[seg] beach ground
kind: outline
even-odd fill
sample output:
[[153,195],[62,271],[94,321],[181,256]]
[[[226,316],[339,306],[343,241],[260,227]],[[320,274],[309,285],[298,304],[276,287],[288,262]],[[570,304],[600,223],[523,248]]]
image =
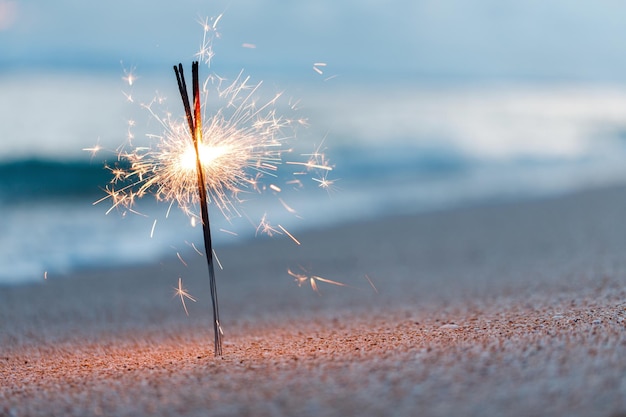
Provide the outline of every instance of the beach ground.
[[[299,247],[288,239],[262,239],[217,250],[224,270],[218,272],[218,286],[224,341],[224,356],[214,358],[206,266],[199,254],[183,254],[184,263],[175,256],[153,265],[80,271],[68,276],[50,276],[36,284],[0,287],[0,416],[208,416],[417,416],[626,416],[626,188],[616,187],[533,201],[490,204],[431,213],[392,217],[301,233]],[[317,276],[346,284],[340,287],[316,279],[319,294],[312,290],[310,278],[299,287],[287,270],[310,277]],[[189,317],[174,291],[179,279],[197,302],[186,299]]]

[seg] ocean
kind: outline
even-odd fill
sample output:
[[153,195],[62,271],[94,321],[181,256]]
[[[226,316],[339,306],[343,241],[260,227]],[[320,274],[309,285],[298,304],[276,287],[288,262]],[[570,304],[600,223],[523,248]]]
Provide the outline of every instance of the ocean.
[[[327,173],[332,186],[320,187],[320,177],[304,177],[302,187],[263,194],[245,193],[238,215],[227,220],[216,207],[210,207],[213,233],[218,256],[220,247],[259,238],[258,219],[266,215],[273,226],[271,238],[289,239],[284,230],[296,237],[304,230],[392,215],[424,212],[470,205],[552,196],[587,188],[626,183],[626,87],[606,84],[520,82],[512,83],[441,81],[347,81],[338,76],[268,83],[271,89],[277,86],[309,126],[297,131],[292,152],[300,154],[322,150],[333,169]],[[181,211],[147,196],[137,202],[136,212],[111,208],[110,200],[93,204],[106,195],[104,189],[113,177],[104,164],[115,160],[115,150],[127,142],[130,127],[135,135],[146,141],[146,134],[160,134],[161,127],[141,105],[157,96],[174,118],[183,115],[173,75],[155,75],[139,78],[131,90],[119,74],[97,73],[85,74],[0,74],[0,110],[4,116],[0,131],[0,284],[35,282],[81,269],[157,262],[161,258],[202,248],[202,234]],[[102,151],[90,152],[97,145]]]

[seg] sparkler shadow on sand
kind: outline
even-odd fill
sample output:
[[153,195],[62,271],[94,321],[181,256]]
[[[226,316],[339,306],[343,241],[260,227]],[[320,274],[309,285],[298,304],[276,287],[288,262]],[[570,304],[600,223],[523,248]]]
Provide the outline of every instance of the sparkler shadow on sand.
[[[284,186],[296,189],[303,187],[303,179],[307,176],[319,187],[327,189],[333,185],[327,174],[334,169],[318,146],[312,153],[298,154],[303,160],[284,160],[285,154],[294,155],[293,149],[285,146],[295,135],[286,134],[305,122],[302,118],[293,120],[278,114],[276,106],[281,94],[259,104],[257,96],[262,83],[252,84],[249,77],[240,72],[232,82],[211,73],[201,85],[199,75],[199,60],[192,63],[192,103],[189,98],[182,63],[174,68],[185,114],[184,120],[172,118],[170,112],[160,117],[154,107],[157,100],[143,106],[163,129],[162,134],[147,134],[148,146],[133,146],[130,134],[129,144],[117,150],[117,162],[107,166],[113,177],[105,189],[106,196],[93,204],[106,200],[113,202],[107,214],[115,208],[137,213],[135,206],[137,200],[147,195],[153,195],[157,201],[169,202],[168,212],[175,204],[195,222],[201,221],[209,276],[213,313],[215,356],[222,356],[222,339],[214,265],[215,261],[209,219],[209,205],[217,207],[226,218],[247,217],[240,209],[241,194],[270,192],[277,195],[283,191],[278,181],[283,179],[278,167],[291,168],[291,174]],[[209,24],[208,19],[202,22],[204,30],[203,45],[197,55],[210,67],[210,61],[213,56],[212,42],[217,33],[215,29],[220,16]],[[264,214],[256,226],[256,233],[279,234],[287,236],[299,245],[299,241],[282,225],[272,226]],[[209,92],[214,93],[213,102],[226,103],[207,116]],[[184,298],[189,297],[180,280],[177,292],[184,304]],[[280,203],[290,213],[297,214],[296,210],[279,198]],[[135,78],[131,70],[125,78],[131,86]],[[334,280],[321,281],[340,285]],[[95,153],[99,147],[86,149]],[[310,285],[317,291],[314,279]]]

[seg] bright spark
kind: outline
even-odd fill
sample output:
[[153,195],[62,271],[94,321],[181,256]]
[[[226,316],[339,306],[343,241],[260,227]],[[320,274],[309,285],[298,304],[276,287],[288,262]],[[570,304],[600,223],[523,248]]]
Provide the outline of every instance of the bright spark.
[[298,245],[301,245],[301,243],[287,230],[281,225],[279,223],[278,227],[288,236]]
[[135,67],[133,67],[129,69],[123,69],[124,75],[125,76],[121,78],[129,85],[127,86],[133,86],[134,82],[139,78],[135,75]]
[[224,269],[221,262],[218,257],[214,249],[213,252],[213,256],[220,270],[222,270]]
[[287,211],[288,212],[292,214],[297,214],[297,211],[290,206],[281,199],[279,198],[278,200]]
[[90,152],[91,156],[91,158],[95,157],[96,154],[102,150],[102,148],[100,145],[96,144],[96,145],[90,148],[84,148],[81,150],[85,151]]
[[188,317],[189,315],[186,305],[185,300],[185,298],[186,298],[194,302],[196,302],[196,301],[187,291],[187,290],[182,287],[182,278],[179,277],[178,282],[178,287],[174,287],[175,292],[174,294],[175,298],[176,296],[180,297],[181,302],[183,306],[185,312]]
[[319,178],[312,177],[312,180],[318,183],[318,187],[325,189],[329,194],[334,191],[338,189],[335,185],[336,180],[332,180],[328,179],[326,175],[323,175]]
[[157,219],[154,219],[150,234],[150,238],[153,238],[155,229],[157,223]]
[[177,256],[180,261],[183,265],[187,267],[188,266],[187,264],[182,257],[179,252],[177,252]]
[[332,280],[318,276],[299,273],[294,272],[290,269],[286,270],[295,280],[299,287],[308,283],[315,292],[321,295],[318,287],[317,282],[321,282],[330,284],[338,286],[347,287],[348,285],[342,283],[337,281]]
[[327,178],[323,178],[317,179],[319,178],[313,178],[313,181],[315,181],[319,183],[319,187],[324,188],[329,188],[333,183],[333,181],[329,180],[325,179]]
[[371,278],[367,275],[365,275],[365,278],[368,282],[376,294],[380,293],[379,292],[373,282]]
[[282,234],[279,230],[275,228],[268,222],[266,213],[265,213],[256,229],[256,234],[258,235],[260,233],[265,234],[270,237],[274,236],[276,234]]
[[324,70],[320,69],[327,66],[327,64],[322,62],[318,62],[313,64],[313,70],[319,74],[322,75]]

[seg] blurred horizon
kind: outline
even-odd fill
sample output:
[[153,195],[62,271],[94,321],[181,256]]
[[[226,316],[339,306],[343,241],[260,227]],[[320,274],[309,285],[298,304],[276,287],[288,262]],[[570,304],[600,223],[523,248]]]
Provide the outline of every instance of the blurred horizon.
[[[334,167],[325,178],[309,178],[302,190],[280,191],[298,213],[296,217],[281,205],[270,216],[293,232],[340,223],[475,204],[551,196],[582,189],[626,184],[626,56],[619,41],[626,36],[626,2],[602,0],[593,3],[567,0],[476,0],[430,0],[281,2],[274,0],[147,2],[122,0],[94,3],[71,0],[0,0],[0,112],[5,116],[0,127],[0,264],[0,283],[39,279],[44,270],[54,274],[101,265],[154,261],[176,248],[186,248],[199,236],[184,217],[160,222],[151,240],[152,221],[165,212],[151,200],[140,202],[151,217],[106,215],[107,203],[92,206],[108,183],[104,161],[118,159],[115,150],[126,143],[131,131],[143,146],[152,146],[163,128],[142,105],[158,98],[158,112],[180,120],[183,114],[172,66],[180,62],[187,68],[203,44],[203,19],[219,19],[211,67],[201,66],[201,79],[213,73],[232,81],[243,70],[253,84],[264,81],[259,94],[268,97],[284,91],[278,113],[297,111],[294,120],[307,119],[309,127],[297,130],[297,144],[288,147],[301,156],[321,149]],[[262,216],[268,208],[268,201],[251,193],[244,211]],[[241,239],[255,236],[246,213],[241,218]],[[217,233],[218,246],[233,239],[232,235]],[[226,230],[236,226],[215,216]],[[131,71],[136,78],[132,86],[124,79]],[[97,146],[104,150],[96,154],[84,151]],[[328,190],[320,188],[320,181],[333,184]],[[221,105],[210,97],[208,105]]]

